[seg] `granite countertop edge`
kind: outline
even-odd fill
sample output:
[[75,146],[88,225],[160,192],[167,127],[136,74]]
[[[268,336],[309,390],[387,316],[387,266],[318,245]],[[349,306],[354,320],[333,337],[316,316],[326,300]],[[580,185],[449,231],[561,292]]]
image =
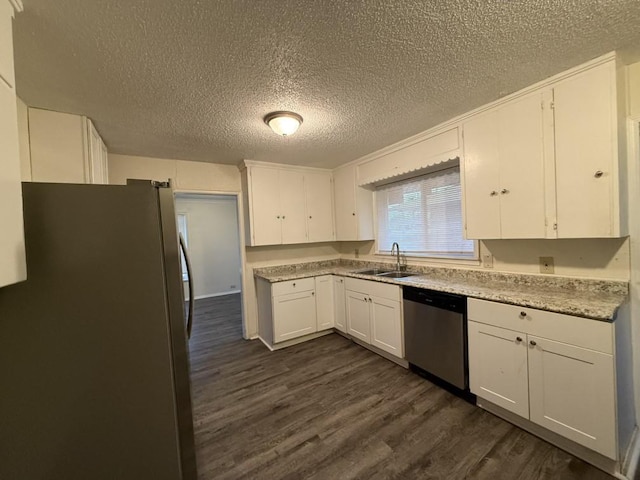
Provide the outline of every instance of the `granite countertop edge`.
[[254,277],[273,283],[326,275],[337,275],[384,283],[428,289],[461,295],[469,297],[564,314],[572,315],[600,321],[611,322],[615,320],[618,308],[625,302],[627,294],[623,292],[600,292],[594,300],[594,291],[574,289],[568,289],[563,294],[556,289],[506,283],[488,280],[474,281],[463,278],[433,278],[427,275],[416,275],[399,279],[393,279],[360,274],[356,271],[367,267],[330,265],[303,269],[296,271],[278,271],[279,267],[254,268]]

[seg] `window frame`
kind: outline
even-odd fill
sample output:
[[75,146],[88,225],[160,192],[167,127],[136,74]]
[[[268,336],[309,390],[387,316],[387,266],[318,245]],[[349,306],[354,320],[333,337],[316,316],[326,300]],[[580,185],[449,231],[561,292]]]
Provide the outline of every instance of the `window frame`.
[[[414,180],[421,177],[439,173],[449,169],[458,168],[460,175],[461,199],[461,219],[464,223],[464,205],[462,187],[462,173],[459,164],[427,172],[419,173],[413,176],[385,183],[374,190],[373,195],[373,217],[375,232],[375,243],[374,254],[381,256],[390,256],[391,250],[382,250],[379,243],[380,237],[379,230],[380,224],[378,220],[378,194],[379,188],[385,187],[394,184]],[[429,263],[457,264],[468,265],[480,265],[480,254],[479,241],[475,239],[470,239],[473,243],[473,253],[461,255],[451,254],[421,254],[414,252],[403,253],[402,248],[400,244],[401,255],[408,259],[416,261],[429,261]]]

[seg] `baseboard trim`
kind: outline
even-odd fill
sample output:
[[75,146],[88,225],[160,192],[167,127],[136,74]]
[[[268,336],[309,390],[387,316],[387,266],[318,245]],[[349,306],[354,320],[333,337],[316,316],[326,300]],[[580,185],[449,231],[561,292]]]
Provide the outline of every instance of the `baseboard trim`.
[[337,332],[349,339],[355,343],[381,356],[390,361],[391,361],[404,368],[409,368],[409,364],[405,359],[399,358],[381,349],[370,344],[364,342],[354,337],[344,333],[337,331]]
[[607,473],[621,479],[627,479],[620,472],[620,465],[619,463],[557,434],[548,430],[493,403],[480,397],[477,397],[477,405],[487,411],[558,447],[602,470]]
[[[232,294],[241,293],[241,290],[231,290],[233,291],[229,291],[220,293],[209,294],[194,296],[194,300],[198,300],[208,298],[223,296]],[[184,300],[188,300],[188,298]]]
[[275,344],[271,344],[260,336],[257,337],[272,351],[275,351],[295,345],[327,335],[333,333],[333,329],[329,329],[320,332],[316,332],[300,337],[289,340]]
[[638,468],[640,461],[640,432],[638,427],[636,425],[626,453],[625,460],[622,471],[626,478],[630,480],[634,480],[640,471]]

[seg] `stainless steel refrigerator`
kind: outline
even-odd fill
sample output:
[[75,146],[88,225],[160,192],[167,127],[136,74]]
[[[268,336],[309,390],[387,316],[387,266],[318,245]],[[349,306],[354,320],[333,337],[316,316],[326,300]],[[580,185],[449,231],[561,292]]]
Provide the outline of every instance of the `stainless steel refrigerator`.
[[0,289],[0,479],[5,480],[115,480],[195,480],[196,473],[183,288],[172,190],[147,181],[125,186],[23,183],[25,231],[28,275],[27,281]]

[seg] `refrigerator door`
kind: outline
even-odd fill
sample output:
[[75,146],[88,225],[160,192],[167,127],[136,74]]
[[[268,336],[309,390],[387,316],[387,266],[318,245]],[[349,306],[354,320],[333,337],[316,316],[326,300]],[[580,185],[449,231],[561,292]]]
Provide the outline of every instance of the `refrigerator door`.
[[23,183],[26,247],[29,276],[28,281],[0,289],[0,457],[0,479],[27,479],[161,480],[196,479],[183,311],[181,304],[180,282],[175,225],[172,233],[159,189],[121,186]]

